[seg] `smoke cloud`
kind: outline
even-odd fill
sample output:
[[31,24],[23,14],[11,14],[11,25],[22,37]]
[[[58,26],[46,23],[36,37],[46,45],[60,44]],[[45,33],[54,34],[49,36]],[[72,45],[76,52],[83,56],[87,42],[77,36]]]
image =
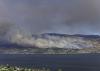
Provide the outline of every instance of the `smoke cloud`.
[[[11,34],[17,33],[15,32],[18,30],[20,30],[22,33],[27,34],[36,34],[48,32],[58,33],[73,34],[96,34],[100,35],[100,16],[100,1],[98,0],[0,0],[0,17],[1,19],[4,18],[3,20],[9,20],[11,21],[9,22],[14,24],[13,28],[12,26],[9,28],[13,29],[8,32]],[[4,31],[6,31],[5,29]],[[2,32],[1,30],[0,32]],[[12,32],[14,33],[11,33]]]

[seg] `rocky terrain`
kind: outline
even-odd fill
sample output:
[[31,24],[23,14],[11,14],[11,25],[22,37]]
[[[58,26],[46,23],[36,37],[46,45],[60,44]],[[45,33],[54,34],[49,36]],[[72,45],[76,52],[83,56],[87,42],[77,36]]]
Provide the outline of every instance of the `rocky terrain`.
[[[8,44],[7,42],[6,47],[6,49],[5,46],[5,44],[0,45],[3,46],[0,48],[1,53],[14,53],[12,54],[16,53],[15,54],[17,53],[24,54],[22,53],[27,54],[29,53],[30,54],[37,53],[41,54],[39,53],[48,54],[63,54],[78,53],[99,53],[100,51],[100,36],[96,35],[84,35],[78,34],[72,35],[64,34],[50,33],[46,33],[37,35],[27,36],[17,33],[17,34],[14,35],[16,36],[11,37],[9,40],[10,43]],[[2,47],[4,47],[3,49]]]

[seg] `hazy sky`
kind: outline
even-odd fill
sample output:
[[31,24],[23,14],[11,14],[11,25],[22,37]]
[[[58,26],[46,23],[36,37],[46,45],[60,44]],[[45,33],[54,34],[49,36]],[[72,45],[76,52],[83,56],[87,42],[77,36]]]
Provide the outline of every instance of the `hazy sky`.
[[100,0],[0,0],[0,21],[6,21],[10,23],[12,23],[16,26],[11,26],[11,31],[15,31],[20,29],[22,32],[30,34],[28,33],[30,33],[34,34],[46,32],[64,33],[69,34],[100,34],[100,15]]

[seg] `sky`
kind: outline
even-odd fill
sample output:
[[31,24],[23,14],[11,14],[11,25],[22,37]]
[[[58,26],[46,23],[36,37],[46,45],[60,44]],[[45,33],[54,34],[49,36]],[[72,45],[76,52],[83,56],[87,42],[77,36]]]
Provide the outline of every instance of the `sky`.
[[[17,32],[15,31],[20,31],[25,34],[32,34],[49,33],[54,33],[71,34],[83,34],[100,35],[100,4],[100,0],[0,0],[0,23],[1,27],[2,27],[2,23],[5,24],[9,24],[11,25],[4,28],[3,29],[1,28],[0,29],[2,29],[0,32],[1,34],[6,31],[7,32],[2,34],[6,35],[12,34],[10,35],[12,35]],[[5,28],[10,28],[9,30]]]

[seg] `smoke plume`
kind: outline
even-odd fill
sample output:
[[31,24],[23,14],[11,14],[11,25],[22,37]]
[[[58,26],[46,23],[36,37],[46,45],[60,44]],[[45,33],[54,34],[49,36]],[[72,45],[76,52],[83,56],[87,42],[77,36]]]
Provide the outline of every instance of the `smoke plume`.
[[[100,35],[100,20],[99,22],[100,16],[100,1],[98,0],[23,0],[0,0],[0,8],[2,12],[0,12],[0,16],[1,18],[3,12],[7,19],[10,19],[10,22],[15,24],[15,26],[9,28],[11,28],[12,29],[10,33],[12,32],[16,33],[16,31],[20,29],[24,34],[36,34],[48,32],[57,33],[74,34],[96,34]],[[3,33],[0,31],[0,32],[2,35]],[[3,30],[6,31],[6,30],[7,29]],[[3,10],[4,9],[6,10]]]

